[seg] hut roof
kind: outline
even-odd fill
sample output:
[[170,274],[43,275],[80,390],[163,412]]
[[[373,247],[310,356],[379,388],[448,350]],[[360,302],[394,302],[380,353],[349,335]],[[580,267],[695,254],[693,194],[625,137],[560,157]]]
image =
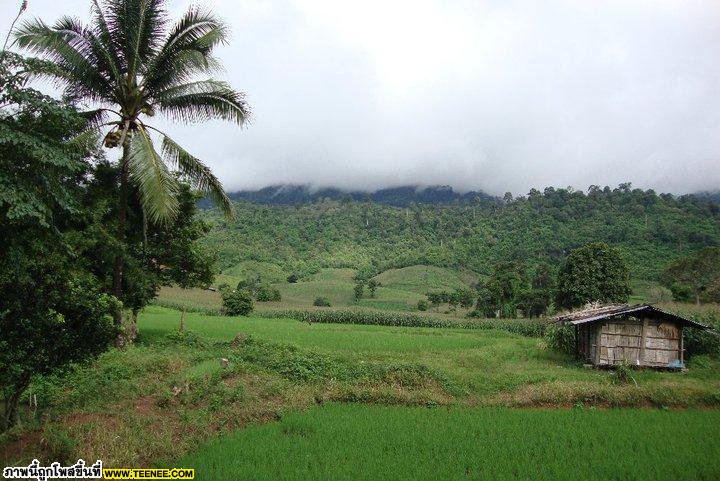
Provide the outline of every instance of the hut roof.
[[651,305],[645,304],[631,305],[623,304],[599,306],[595,305],[581,310],[563,314],[556,317],[556,321],[576,325],[629,314],[637,315],[642,314],[651,314],[656,317],[663,319],[674,321],[682,325],[703,329],[710,329],[710,327],[674,314],[666,312]]

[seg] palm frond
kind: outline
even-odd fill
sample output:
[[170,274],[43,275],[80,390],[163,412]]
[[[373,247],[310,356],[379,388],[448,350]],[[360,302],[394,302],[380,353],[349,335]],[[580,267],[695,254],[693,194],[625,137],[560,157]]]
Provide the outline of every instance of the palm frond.
[[234,90],[225,82],[210,80],[205,80],[184,84],[171,88],[159,93],[155,99],[159,107],[159,111],[175,119],[187,122],[192,122],[216,119],[228,120],[241,125],[248,121],[250,117],[250,109],[245,99],[245,94]]
[[85,130],[67,141],[68,146],[84,155],[97,149],[100,142],[100,131],[99,127],[93,127]]
[[96,64],[91,45],[83,35],[84,31],[81,25],[68,17],[64,17],[52,28],[40,20],[33,20],[25,22],[15,33],[15,37],[20,47],[40,55],[57,65],[56,73],[62,73],[56,76],[49,69],[44,71],[44,75],[55,76],[56,80],[66,85],[70,95],[79,96],[86,96],[94,100],[102,101],[110,99],[112,92],[112,87],[108,79],[102,75]]
[[92,5],[91,9],[94,16],[95,23],[94,28],[94,34],[107,52],[109,53],[113,60],[113,64],[120,73],[126,70],[126,65],[123,64],[123,58],[119,47],[115,39],[111,34],[107,19],[98,0],[92,0]]
[[108,117],[108,110],[103,108],[96,109],[78,113],[85,122],[85,130],[97,129],[101,126],[107,121]]
[[128,72],[133,76],[140,72],[141,67],[155,55],[163,37],[167,15],[164,6],[165,0],[107,0],[103,2],[106,21],[110,35],[114,39],[122,54]]
[[130,141],[130,151],[128,166],[131,179],[138,187],[140,194],[140,199],[142,207],[151,222],[158,224],[164,223],[174,218],[178,210],[177,189],[177,182],[167,168],[161,157],[157,152],[147,131],[143,127],[139,127],[132,134]]
[[232,203],[225,191],[220,181],[205,164],[197,158],[190,154],[168,136],[163,133],[163,138],[162,151],[165,158],[173,165],[177,166],[180,173],[187,177],[193,186],[202,192],[211,199],[216,206],[221,210],[226,217],[233,218],[234,214]]
[[203,11],[197,7],[191,7],[175,25],[153,61],[149,63],[144,73],[146,88],[152,93],[186,81],[194,75],[201,73],[208,73],[219,68],[219,63],[210,55],[215,46],[227,40],[228,30],[222,21],[210,13]]

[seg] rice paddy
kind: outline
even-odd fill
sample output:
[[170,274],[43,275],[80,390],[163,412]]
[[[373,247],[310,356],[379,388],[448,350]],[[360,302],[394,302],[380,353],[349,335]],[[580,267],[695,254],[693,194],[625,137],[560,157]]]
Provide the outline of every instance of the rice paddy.
[[604,410],[581,409],[565,410],[529,410],[461,408],[439,409],[408,407],[368,406],[351,404],[327,406],[289,415],[274,423],[251,427],[214,441],[181,459],[179,465],[193,466],[201,479],[228,481],[239,479],[266,480],[377,480],[382,479],[422,481],[474,479],[499,481],[512,480],[558,481],[565,480],[652,480],[659,481],[714,480],[720,478],[720,440],[716,428],[720,420],[720,411],[690,411],[673,412],[630,409]]

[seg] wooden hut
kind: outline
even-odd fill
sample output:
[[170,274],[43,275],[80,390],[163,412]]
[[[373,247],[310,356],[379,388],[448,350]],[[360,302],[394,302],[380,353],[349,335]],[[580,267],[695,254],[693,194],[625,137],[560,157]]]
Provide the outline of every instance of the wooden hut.
[[638,366],[679,369],[684,367],[684,355],[683,328],[710,329],[704,325],[661,310],[650,305],[608,305],[590,307],[583,310],[560,315],[556,320],[575,327],[576,347],[575,351],[578,358],[596,366],[610,366],[624,362]]

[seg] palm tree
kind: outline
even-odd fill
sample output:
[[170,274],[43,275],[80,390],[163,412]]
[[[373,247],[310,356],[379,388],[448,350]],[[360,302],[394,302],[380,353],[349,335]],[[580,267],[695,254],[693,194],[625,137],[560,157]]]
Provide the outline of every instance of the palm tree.
[[[164,133],[145,122],[157,113],[178,121],[189,122],[222,119],[242,125],[248,120],[250,112],[243,93],[235,91],[225,82],[199,76],[208,76],[219,69],[220,64],[212,54],[215,47],[227,39],[228,31],[223,22],[209,12],[193,6],[169,29],[165,0],[93,0],[90,25],[84,25],[77,19],[65,16],[51,26],[38,19],[25,22],[14,34],[17,44],[43,58],[37,64],[37,74],[54,80],[63,86],[69,99],[93,105],[94,109],[84,113],[87,123],[86,139],[96,138],[104,132],[104,147],[109,148],[121,147],[122,151],[119,162],[118,240],[122,246],[125,242],[127,209],[130,183],[137,189],[144,216],[154,224],[172,220],[177,210],[177,179],[170,170],[173,169],[212,199],[226,215],[232,216],[232,205],[221,184],[208,167]],[[122,298],[123,258],[121,253],[116,256],[113,272],[113,294]],[[156,149],[154,139],[160,138],[160,150]],[[115,322],[122,323],[120,312]]]

